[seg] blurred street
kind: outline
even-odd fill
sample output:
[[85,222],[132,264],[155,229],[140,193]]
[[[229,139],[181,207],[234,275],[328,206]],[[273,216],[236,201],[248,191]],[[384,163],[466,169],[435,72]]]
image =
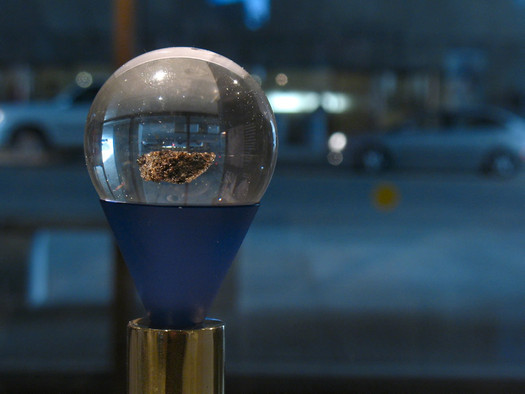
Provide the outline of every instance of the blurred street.
[[[378,373],[384,375],[412,373],[416,364],[421,375],[488,375],[523,377],[525,373],[525,314],[521,306],[525,303],[525,266],[523,262],[525,227],[522,212],[525,199],[525,176],[502,180],[469,173],[388,173],[382,176],[369,176],[326,165],[293,165],[281,163],[278,168],[253,225],[247,236],[213,315],[226,321],[228,329],[228,369],[237,373],[344,374]],[[38,167],[6,166],[0,167],[0,220],[2,224],[67,226],[80,223],[105,227],[105,221],[81,159],[66,163]],[[17,267],[21,275],[26,271]]]
[[[289,178],[284,168],[276,177],[242,249],[239,284],[239,308],[251,317],[242,323],[245,331],[253,330],[253,339],[245,339],[237,349],[243,357],[239,367],[253,373],[264,364],[274,372],[334,375],[411,375],[415,369],[420,376],[522,377],[525,372],[525,317],[522,306],[525,301],[524,227],[522,211],[525,194],[525,180],[522,176],[504,181],[467,173],[401,173],[375,177],[347,173],[342,169],[330,169],[325,172],[305,171],[302,177]],[[389,210],[381,209],[375,199],[380,188],[393,189],[398,195],[398,203]]]
[[[104,168],[96,168],[100,190],[134,199],[127,186],[146,187],[148,196],[161,196],[169,201],[210,201],[214,185],[222,189],[224,201],[251,193],[258,200],[278,135],[278,165],[258,212],[208,315],[226,322],[226,390],[229,394],[442,393],[508,394],[525,392],[525,47],[525,0],[502,1],[456,0],[339,1],[199,0],[186,2],[103,0],[32,0],[22,3],[14,0],[4,2],[0,46],[0,393],[117,393],[126,392],[127,322],[146,314],[103,213],[84,162],[84,147]],[[187,151],[193,159],[213,151],[216,165],[208,174],[212,181],[179,187],[175,193],[119,176],[130,173],[131,162],[156,151]],[[259,100],[258,85],[268,100]],[[175,286],[156,283],[156,289]]]

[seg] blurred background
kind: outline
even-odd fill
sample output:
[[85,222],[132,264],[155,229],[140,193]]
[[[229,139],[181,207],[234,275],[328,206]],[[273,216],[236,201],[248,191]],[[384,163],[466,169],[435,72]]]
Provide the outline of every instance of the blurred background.
[[91,101],[104,80],[122,63],[147,51],[169,46],[195,46],[215,51],[239,63],[258,80],[269,97],[278,121],[280,143],[277,170],[249,233],[214,305],[212,316],[227,322],[227,393],[476,392],[505,393],[525,391],[525,172],[525,0],[329,0],[116,0],[112,1],[2,0],[0,10],[0,393],[125,393],[126,323],[144,313],[105,221],[83,162],[83,127]]

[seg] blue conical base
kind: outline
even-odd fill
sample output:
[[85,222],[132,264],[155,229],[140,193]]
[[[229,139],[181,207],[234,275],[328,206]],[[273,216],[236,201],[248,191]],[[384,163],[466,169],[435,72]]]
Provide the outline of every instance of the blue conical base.
[[257,211],[258,205],[242,206],[198,207],[182,207],[133,204],[101,201],[103,209],[109,222],[143,303],[148,312],[153,327],[162,328],[183,328],[202,323]]

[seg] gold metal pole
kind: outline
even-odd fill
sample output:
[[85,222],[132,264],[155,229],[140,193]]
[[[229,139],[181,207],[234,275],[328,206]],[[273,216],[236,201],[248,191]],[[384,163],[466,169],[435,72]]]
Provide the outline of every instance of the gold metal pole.
[[117,68],[135,56],[135,0],[113,0],[113,62]]
[[198,327],[187,329],[155,329],[149,327],[147,319],[139,319],[128,322],[128,393],[133,394],[145,394],[149,393],[168,394],[224,394],[224,325],[221,321],[208,319]]

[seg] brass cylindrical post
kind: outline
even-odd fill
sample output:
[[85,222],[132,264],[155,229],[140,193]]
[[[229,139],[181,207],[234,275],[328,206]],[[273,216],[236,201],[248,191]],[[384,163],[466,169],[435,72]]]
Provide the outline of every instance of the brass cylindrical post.
[[221,321],[208,319],[200,326],[188,329],[157,329],[149,327],[147,319],[139,319],[128,322],[128,393],[133,394],[146,394],[150,393],[169,394],[224,394],[224,325]]

